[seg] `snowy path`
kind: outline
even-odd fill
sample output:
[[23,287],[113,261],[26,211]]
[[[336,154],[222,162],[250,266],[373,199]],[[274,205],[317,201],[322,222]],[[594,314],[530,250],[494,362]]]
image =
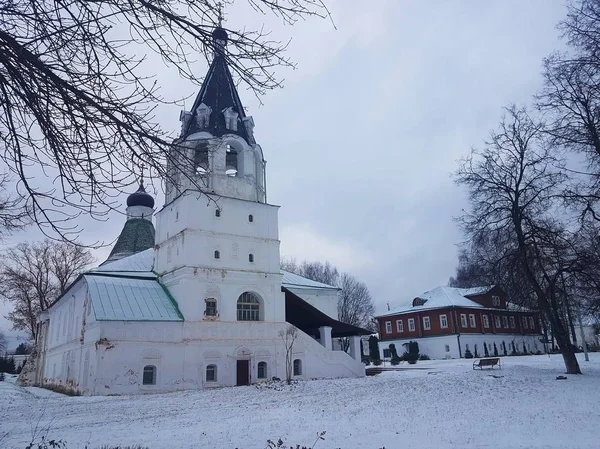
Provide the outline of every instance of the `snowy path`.
[[563,372],[561,356],[503,357],[504,369],[492,373],[503,377],[494,379],[489,371],[473,371],[469,360],[419,362],[418,367],[431,369],[388,372],[369,378],[302,382],[281,391],[253,386],[157,395],[117,397],[67,397],[60,395],[41,396],[39,389],[21,389],[8,382],[0,382],[0,434],[10,432],[9,437],[0,442],[0,448],[24,447],[31,440],[31,430],[39,418],[40,425],[50,427],[48,437],[65,440],[69,449],[106,444],[139,444],[153,448],[207,448],[242,449],[265,448],[266,440],[282,438],[288,443],[311,445],[318,431],[326,430],[326,440],[318,443],[317,449],[388,448],[600,448],[600,354],[591,354],[591,362],[580,362],[586,375],[569,377],[563,382],[554,379]]

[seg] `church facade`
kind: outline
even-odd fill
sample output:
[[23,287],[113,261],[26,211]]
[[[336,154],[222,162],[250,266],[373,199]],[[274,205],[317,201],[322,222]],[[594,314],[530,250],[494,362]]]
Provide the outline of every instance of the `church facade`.
[[[295,378],[355,377],[365,375],[360,355],[360,337],[368,331],[337,321],[338,289],[280,270],[278,207],[267,203],[265,163],[261,147],[255,142],[253,118],[246,115],[224,56],[228,34],[218,27],[214,33],[215,57],[191,111],[181,113],[182,130],[167,164],[166,204],[155,213],[154,200],[142,186],[127,199],[127,221],[107,261],[80,276],[54,304],[40,315],[36,362],[32,382],[39,385],[59,385],[87,395],[132,394],[252,384],[275,377],[284,379],[288,367]],[[335,350],[338,339],[349,339],[349,352]],[[285,340],[296,334],[292,350],[286,349]]]

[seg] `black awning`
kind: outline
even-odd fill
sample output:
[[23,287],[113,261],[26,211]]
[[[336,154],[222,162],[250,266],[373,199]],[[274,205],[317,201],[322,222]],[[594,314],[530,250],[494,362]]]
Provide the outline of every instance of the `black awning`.
[[338,321],[330,317],[283,286],[282,290],[285,294],[286,312],[286,321],[298,328],[309,335],[314,335],[318,333],[318,328],[324,326],[330,326],[332,329],[332,338],[362,335],[370,335],[372,332],[362,328]]

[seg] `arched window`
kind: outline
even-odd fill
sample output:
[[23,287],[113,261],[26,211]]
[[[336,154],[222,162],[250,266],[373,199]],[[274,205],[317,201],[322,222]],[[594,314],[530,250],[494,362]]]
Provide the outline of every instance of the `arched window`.
[[253,263],[254,261],[254,256],[253,254],[249,254],[249,262]]
[[206,366],[206,381],[209,382],[216,382],[217,380],[217,366],[213,364]]
[[258,379],[266,379],[267,377],[267,363],[263,361],[258,363],[258,370],[257,375]]
[[295,359],[293,362],[293,374],[294,376],[298,376],[302,375],[302,363],[300,359]]
[[214,253],[214,258],[216,259],[220,259],[220,252],[219,250],[215,250]]
[[238,153],[231,145],[227,144],[226,155],[226,175],[234,177],[238,175]]
[[251,213],[248,217],[249,222],[253,222],[253,216]]
[[205,301],[206,305],[205,312],[205,316],[216,316],[217,314],[217,303],[216,299],[212,298],[207,298]]
[[245,292],[238,298],[237,305],[237,321],[259,321],[260,317],[260,302],[256,295],[249,292]]
[[221,211],[220,209],[216,209],[215,212],[215,217],[221,217]]
[[152,365],[148,365],[143,367],[143,385],[156,385],[156,367]]

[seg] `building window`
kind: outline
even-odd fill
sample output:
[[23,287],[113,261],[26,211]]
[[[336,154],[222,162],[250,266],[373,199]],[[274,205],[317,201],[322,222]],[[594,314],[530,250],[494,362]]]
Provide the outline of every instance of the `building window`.
[[514,316],[510,316],[510,327],[514,329],[515,328],[516,328],[515,316],[514,318]]
[[499,307],[501,305],[500,301],[500,297],[498,296],[492,296],[492,300],[493,306]]
[[494,319],[496,329],[497,328],[501,328],[501,321],[499,316],[495,316]]
[[467,322],[467,318],[466,314],[461,314],[461,325],[463,328],[467,328],[468,326]]
[[221,217],[221,211],[220,209],[216,209],[215,212],[215,217]]
[[216,259],[220,259],[220,252],[219,250],[215,250],[214,253],[214,258]]
[[200,148],[196,150],[194,157],[195,173],[200,176],[206,176],[209,170],[208,157],[208,148]]
[[251,224],[253,221],[253,216],[251,213],[248,217],[248,220]]
[[529,317],[529,321],[530,327],[532,330],[535,329],[535,321],[533,317]]
[[471,328],[475,328],[476,326],[476,318],[474,314],[469,314],[470,326]]
[[397,331],[398,333],[402,333],[403,331],[403,320],[398,320],[396,321]]
[[235,177],[238,175],[238,155],[236,151],[227,143],[226,156],[226,173],[228,176]]
[[205,316],[216,316],[217,314],[217,303],[216,299],[212,298],[207,298],[205,301],[206,305],[205,312]]
[[415,320],[411,318],[412,319],[408,319],[408,325],[410,333],[415,331]]
[[152,365],[148,365],[143,367],[143,385],[156,385],[156,367]]
[[442,314],[441,316],[440,314],[440,324],[441,328],[448,328],[447,316],[446,314]]
[[482,315],[483,323],[484,328],[489,328],[489,320],[488,315]]
[[427,315],[426,317],[423,317],[423,322],[424,330],[430,330],[431,328],[430,319]]
[[391,321],[386,321],[385,324],[386,334],[391,334],[392,332],[392,325]]
[[209,382],[216,382],[217,380],[217,367],[215,364],[211,364],[206,367],[206,381]]
[[249,254],[248,258],[250,263],[253,263],[254,261],[254,256],[253,254]]
[[294,376],[298,376],[302,375],[302,363],[300,359],[295,359],[293,362],[293,374]]
[[176,221],[180,220],[179,219],[179,211],[176,211]]
[[526,316],[523,316],[522,319],[523,328],[526,329],[528,329],[528,325],[527,318]]
[[260,317],[260,302],[258,298],[255,294],[248,292],[244,292],[239,298],[237,302],[237,321],[259,321]]
[[508,328],[509,326],[508,317],[504,316],[502,318],[502,323],[504,328]]
[[258,379],[266,379],[267,377],[267,363],[263,361],[258,363],[257,375]]
[[388,348],[384,348],[383,351],[383,355],[385,359],[387,359],[391,358],[391,350]]
[[449,345],[445,345],[445,352],[450,352],[450,347]]

